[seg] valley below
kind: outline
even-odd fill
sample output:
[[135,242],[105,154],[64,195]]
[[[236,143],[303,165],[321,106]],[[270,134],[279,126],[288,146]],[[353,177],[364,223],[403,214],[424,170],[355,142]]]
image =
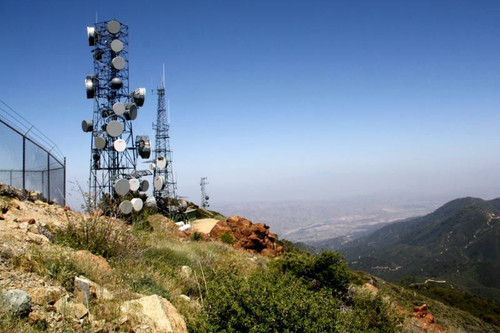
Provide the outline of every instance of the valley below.
[[314,245],[328,239],[338,238],[340,243],[364,236],[392,222],[408,218],[424,215],[436,209],[443,201],[436,200],[402,201],[393,200],[389,201],[362,198],[364,199],[336,201],[295,201],[273,202],[235,203],[214,206],[214,209],[228,216],[233,215],[237,213],[252,220],[267,223],[280,238],[296,242],[301,242]]

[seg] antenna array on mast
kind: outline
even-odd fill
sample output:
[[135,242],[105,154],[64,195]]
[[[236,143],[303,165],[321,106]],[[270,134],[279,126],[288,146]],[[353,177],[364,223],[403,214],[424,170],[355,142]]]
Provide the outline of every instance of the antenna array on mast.
[[153,129],[156,133],[155,138],[154,161],[151,166],[153,170],[154,184],[154,189],[153,194],[155,198],[158,209],[163,213],[171,217],[179,212],[179,201],[176,196],[177,185],[173,175],[172,158],[172,152],[170,148],[169,135],[169,115],[165,105],[165,68],[163,65],[163,70],[161,84],[157,89],[158,102],[157,103],[157,120],[153,125]]
[[136,166],[138,157],[149,158],[151,151],[151,144],[148,136],[144,135],[136,137],[134,142],[132,126],[132,121],[136,119],[139,107],[143,106],[145,99],[145,88],[138,88],[131,95],[129,91],[128,26],[114,20],[96,23],[87,29],[88,42],[93,54],[94,73],[87,76],[85,82],[87,98],[94,100],[93,119],[82,121],[82,131],[91,133],[91,149],[89,182],[91,203],[90,207],[94,210],[103,199],[118,203],[122,214],[129,214],[134,210],[142,210],[143,202],[140,198],[124,199],[123,197],[132,192],[132,197],[137,196],[139,191],[147,191],[149,183],[141,178],[151,174],[149,170],[137,171]]

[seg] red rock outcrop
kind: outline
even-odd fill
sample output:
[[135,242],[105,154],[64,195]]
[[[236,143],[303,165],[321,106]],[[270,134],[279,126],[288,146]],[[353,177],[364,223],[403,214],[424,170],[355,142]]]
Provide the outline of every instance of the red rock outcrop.
[[269,231],[269,226],[262,223],[253,223],[245,218],[237,216],[233,216],[224,221],[220,221],[214,226],[210,232],[210,237],[217,240],[221,239],[222,235],[226,234],[232,238],[234,248],[242,248],[248,251],[265,255],[276,256],[283,251],[282,247],[275,244],[276,236]]
[[435,332],[445,332],[444,327],[440,325],[435,323],[435,319],[431,312],[428,309],[427,305],[423,303],[423,305],[418,307],[414,307],[413,312],[414,316],[420,320],[420,324],[424,331]]

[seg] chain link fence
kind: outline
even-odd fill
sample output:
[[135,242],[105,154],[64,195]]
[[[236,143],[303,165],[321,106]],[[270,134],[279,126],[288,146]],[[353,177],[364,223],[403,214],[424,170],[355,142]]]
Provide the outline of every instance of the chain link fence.
[[65,205],[66,187],[66,163],[65,158],[58,158],[47,149],[33,139],[29,137],[30,129],[23,133],[0,118],[0,182],[20,189],[40,192],[42,196],[50,201],[54,201],[61,205]]

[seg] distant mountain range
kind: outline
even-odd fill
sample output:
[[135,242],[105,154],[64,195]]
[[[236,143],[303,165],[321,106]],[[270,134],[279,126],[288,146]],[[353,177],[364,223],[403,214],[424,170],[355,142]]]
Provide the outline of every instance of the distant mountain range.
[[372,273],[390,281],[422,283],[429,280],[441,281],[441,283],[485,297],[500,300],[500,198],[488,201],[469,197],[451,201],[429,214],[421,217],[411,218],[385,226],[364,237],[342,243],[338,238],[321,242],[320,247],[339,250],[344,255],[352,268]]

